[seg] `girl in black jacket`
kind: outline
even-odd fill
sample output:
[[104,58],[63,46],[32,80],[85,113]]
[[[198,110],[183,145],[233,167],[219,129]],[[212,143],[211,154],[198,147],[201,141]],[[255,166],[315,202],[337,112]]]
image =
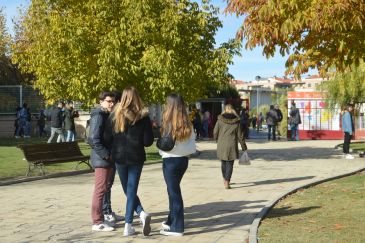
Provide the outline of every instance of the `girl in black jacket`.
[[107,128],[105,132],[105,137],[107,141],[111,146],[111,154],[112,160],[116,163],[116,167],[124,192],[127,197],[127,202],[125,216],[125,223],[124,236],[134,235],[135,230],[132,226],[134,210],[138,214],[142,222],[143,228],[143,235],[148,236],[151,230],[150,225],[151,218],[149,214],[145,212],[137,195],[138,186],[142,170],[146,156],[144,148],[152,145],[153,141],[152,125],[147,110],[143,109],[142,103],[137,91],[134,87],[130,87],[123,90],[121,100],[116,107],[109,119]]

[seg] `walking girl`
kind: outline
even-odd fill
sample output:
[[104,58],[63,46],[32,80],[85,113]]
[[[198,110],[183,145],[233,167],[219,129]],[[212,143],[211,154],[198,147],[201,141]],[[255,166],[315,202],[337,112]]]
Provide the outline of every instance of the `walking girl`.
[[170,151],[159,151],[163,159],[163,173],[167,188],[169,200],[169,214],[167,217],[166,221],[162,222],[162,229],[160,233],[167,236],[183,236],[184,230],[184,208],[182,195],[180,185],[180,183],[188,166],[189,157],[188,156],[196,151],[195,136],[192,125],[189,119],[183,99],[181,95],[174,93],[167,96],[163,117],[161,131],[162,136],[170,134],[175,141],[175,147]]
[[148,115],[148,111],[143,106],[139,95],[134,87],[128,87],[123,90],[121,101],[116,106],[110,117],[105,135],[108,142],[111,146],[111,156],[116,165],[116,169],[120,178],[124,193],[127,197],[125,216],[125,221],[124,236],[129,236],[135,234],[135,230],[132,224],[134,211],[138,214],[142,223],[142,232],[144,236],[148,236],[151,230],[150,223],[151,217],[143,208],[137,193],[139,182],[146,156],[144,147],[150,147],[154,140],[152,130],[151,120]]
[[234,160],[239,158],[238,146],[238,142],[239,142],[243,151],[247,150],[247,148],[242,131],[240,124],[240,120],[237,114],[231,104],[227,104],[222,114],[218,116],[217,122],[214,128],[214,138],[217,142],[217,156],[221,161],[221,168],[222,174],[224,181],[224,185],[226,189],[230,189],[230,182],[233,170]]

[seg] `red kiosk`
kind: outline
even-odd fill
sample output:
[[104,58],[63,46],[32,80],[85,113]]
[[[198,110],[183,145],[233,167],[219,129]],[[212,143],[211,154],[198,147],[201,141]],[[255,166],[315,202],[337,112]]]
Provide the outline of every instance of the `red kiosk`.
[[[320,92],[304,91],[289,91],[288,94],[288,113],[291,107],[291,103],[294,101],[298,110],[299,108],[302,123],[298,126],[299,132],[299,138],[302,140],[307,140],[309,139],[314,140],[321,139],[325,140],[338,139],[343,139],[343,131],[341,130],[340,119],[341,121],[340,109],[329,110],[321,93]],[[290,127],[288,127],[288,136],[290,133]]]

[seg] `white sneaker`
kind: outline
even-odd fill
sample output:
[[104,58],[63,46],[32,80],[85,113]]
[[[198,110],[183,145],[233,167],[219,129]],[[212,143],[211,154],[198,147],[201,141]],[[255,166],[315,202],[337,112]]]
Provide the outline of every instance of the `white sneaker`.
[[135,230],[130,223],[125,223],[125,226],[123,236],[130,236],[135,234]]
[[161,224],[161,228],[164,230],[170,230],[170,226],[166,224],[166,221],[163,221]]
[[163,230],[160,230],[160,234],[167,236],[183,236],[183,233],[181,232],[173,232],[169,230],[165,229],[161,229]]
[[105,223],[100,223],[102,224],[94,224],[92,227],[92,231],[105,231],[103,232],[113,231],[114,229],[114,228]]
[[345,158],[348,159],[354,159],[354,156],[350,155],[352,154],[347,154]]
[[139,216],[140,216],[140,219],[142,223],[143,229],[142,231],[144,236],[148,236],[150,234],[151,230],[150,224],[151,218],[151,216],[147,213],[143,211],[142,211]]

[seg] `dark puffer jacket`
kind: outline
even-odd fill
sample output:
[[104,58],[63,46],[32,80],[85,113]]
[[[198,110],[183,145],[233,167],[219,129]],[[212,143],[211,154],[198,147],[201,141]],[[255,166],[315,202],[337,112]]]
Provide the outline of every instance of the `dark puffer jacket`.
[[88,142],[92,149],[91,152],[90,159],[94,168],[104,168],[116,166],[110,161],[106,160],[110,155],[110,147],[106,144],[104,136],[104,132],[107,122],[109,116],[109,112],[101,108],[97,108],[91,112],[90,127],[90,132],[88,138]]
[[114,123],[113,118],[114,114],[112,114],[108,120],[108,124],[107,128],[105,132],[105,137],[108,143],[111,147],[111,155],[114,162],[120,164],[134,165],[137,164],[143,164],[146,159],[146,155],[144,147],[148,147],[152,145],[154,140],[151,121],[148,115],[148,112],[144,111],[143,113],[139,114],[137,120],[134,125],[129,123],[127,124],[124,132],[120,132],[116,133],[114,129]]
[[240,124],[240,118],[233,114],[226,113],[219,115],[216,125],[215,123],[214,131],[213,135],[215,140],[217,140],[217,157],[221,160],[229,161],[233,160],[238,159],[239,154],[238,147],[238,142],[240,143],[242,150],[247,150],[247,148],[242,131]]
[[63,112],[61,108],[57,107],[56,107],[54,108],[53,108],[50,115],[51,121],[51,127],[56,128],[62,128],[63,120]]

